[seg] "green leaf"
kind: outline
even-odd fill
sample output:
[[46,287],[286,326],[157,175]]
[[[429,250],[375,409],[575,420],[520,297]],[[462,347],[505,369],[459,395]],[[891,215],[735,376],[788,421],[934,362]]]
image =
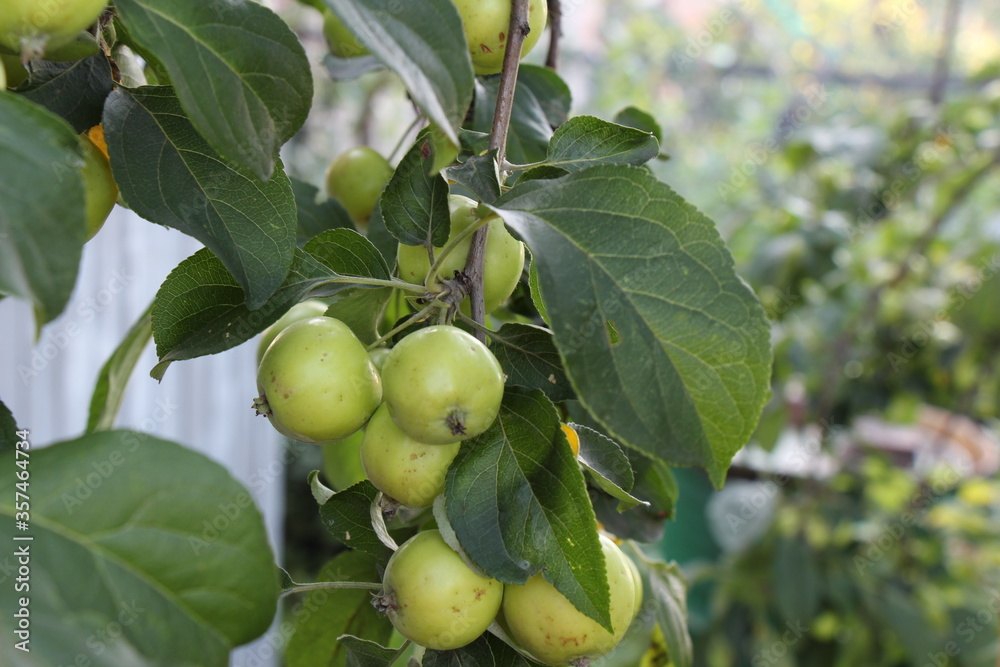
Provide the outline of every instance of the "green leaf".
[[619,512],[645,503],[629,493],[634,483],[633,471],[626,455],[614,441],[600,433],[583,425],[570,424],[580,437],[580,450],[578,459],[598,488],[619,500]]
[[549,146],[547,160],[549,166],[557,166],[574,172],[601,164],[622,164],[640,166],[659,155],[659,144],[652,134],[588,116],[579,116],[567,122],[556,131]]
[[367,234],[368,239],[379,251],[388,265],[394,266],[396,261],[398,241],[387,231],[378,201],[369,219]]
[[550,331],[537,326],[515,323],[506,323],[496,332],[490,335],[488,339],[489,346],[508,377],[507,385],[541,390],[551,401],[558,402],[573,398],[574,393],[563,369]]
[[705,467],[716,485],[721,485],[733,455],[750,439],[769,393],[771,355],[769,323],[753,292],[735,273],[732,258],[712,222],[644,169],[622,166],[600,166],[554,180],[534,181],[518,186],[497,202],[501,216],[530,245],[540,293],[564,366],[582,404],[618,442],[674,465]]
[[570,171],[561,167],[543,164],[529,169],[522,173],[518,179],[517,183],[524,183],[533,180],[540,180],[557,179],[569,174]]
[[376,642],[349,635],[339,637],[340,643],[346,648],[348,667],[386,667],[399,652],[395,649],[387,648]]
[[393,552],[382,540],[373,525],[371,514],[373,504],[379,492],[369,481],[365,480],[334,495],[320,507],[320,515],[325,528],[339,541],[349,547],[376,557],[381,563],[385,563]]
[[438,247],[444,246],[447,241],[450,228],[450,213],[448,201],[449,187],[442,175],[430,173],[433,162],[433,148],[430,139],[425,136],[418,139],[402,160],[379,199],[379,208],[386,230],[401,243],[414,246],[429,243]]
[[123,401],[128,382],[141,355],[152,337],[152,305],[151,304],[126,334],[123,340],[102,368],[91,399],[86,433],[112,429],[117,415]]
[[325,314],[341,321],[349,326],[357,337],[367,346],[379,339],[378,325],[380,324],[381,316],[393,294],[393,288],[352,288],[338,295]]
[[[263,521],[250,495],[220,464],[176,444],[133,431],[105,432],[31,451],[31,528],[23,533],[34,539],[22,544],[31,550],[31,655],[40,665],[76,664],[81,651],[101,649],[101,665],[228,665],[230,649],[260,636],[269,627],[277,608],[278,583]],[[0,458],[0,533],[15,534],[13,455]],[[17,595],[0,596],[0,628],[9,638]]]
[[494,203],[500,195],[500,178],[496,161],[496,152],[492,151],[486,155],[479,155],[470,157],[462,164],[448,168],[444,171],[446,178],[465,187],[481,201],[490,204]]
[[462,547],[480,568],[501,582],[522,584],[539,571],[583,613],[610,628],[610,599],[594,517],[581,471],[563,435],[554,405],[539,391],[507,390],[497,422],[479,437],[465,441],[447,473],[445,499],[447,515]]
[[344,229],[336,229],[324,232],[307,243],[303,249],[336,274],[344,276],[360,276],[386,280],[390,279],[390,269],[377,249],[364,237],[352,230]]
[[[508,139],[507,158],[518,165],[542,161],[546,156],[548,144],[553,134],[552,130],[567,121],[571,103],[571,94],[568,86],[556,73],[545,67],[522,64],[519,71]],[[493,120],[499,83],[499,75],[477,80],[475,114],[472,128],[486,134],[490,132]]]
[[303,251],[296,250],[294,263],[285,282],[264,306],[254,311],[248,310],[244,291],[215,255],[204,248],[179,264],[160,286],[154,301],[152,316],[153,333],[159,362],[150,375],[160,380],[172,362],[222,352],[249,340],[278,320],[287,310],[310,294],[318,284],[331,277],[328,269]]
[[328,198],[322,201],[318,200],[320,194],[318,189],[313,185],[292,177],[290,181],[297,209],[297,235],[300,242],[304,243],[327,230],[343,228],[354,230],[355,227],[348,214],[341,204],[334,199]]
[[634,128],[653,135],[656,139],[658,143],[662,144],[663,138],[663,131],[659,124],[651,114],[634,106],[629,106],[622,110],[615,116],[614,121],[616,124]]
[[0,456],[15,452],[17,443],[22,439],[17,434],[18,429],[15,418],[9,408],[1,400],[0,403],[0,438]]
[[458,649],[447,651],[440,651],[430,650],[426,651],[421,663],[421,667],[534,667],[539,664],[523,657],[513,648],[497,637],[487,632],[482,635],[472,643]]
[[327,5],[379,60],[399,75],[417,105],[454,145],[459,145],[458,133],[472,99],[474,77],[459,13],[450,0],[426,0],[418,3],[393,0],[326,0]]
[[683,575],[677,565],[655,562],[633,557],[641,570],[647,570],[644,579],[648,582],[649,594],[658,623],[663,633],[674,667],[690,667],[693,663],[693,651],[691,639],[687,624],[687,589]]
[[245,290],[248,308],[256,309],[263,305],[285,279],[291,265],[295,246],[296,210],[290,182],[279,167],[270,182],[262,183],[248,171],[224,162],[193,128],[170,88],[149,86],[129,91],[119,88],[109,97],[105,110],[104,123],[112,169],[123,197],[137,214],[153,222],[175,228],[201,241],[219,257]]
[[39,328],[59,315],[65,307],[75,284],[85,235],[84,185],[78,169],[83,163],[78,136],[66,122],[37,105],[11,93],[0,92],[0,203],[0,293],[20,297],[33,303]]
[[629,458],[633,470],[637,472],[637,476],[631,492],[637,496],[652,503],[652,507],[664,518],[673,518],[675,508],[679,495],[679,488],[675,476],[668,465],[659,460],[650,458],[633,449],[629,449],[625,452]]
[[187,0],[117,0],[115,6],[132,39],[148,53],[152,53],[169,74],[186,114],[198,131],[218,153],[248,169],[264,182],[270,179],[276,168],[278,149],[302,127],[311,106],[313,90],[310,63],[297,37],[283,20],[272,11],[250,0],[228,0],[224,2],[191,2]]
[[109,60],[102,53],[87,58],[70,62],[60,62],[38,61],[32,65],[32,73],[29,87],[20,92],[23,96],[66,120],[78,134],[101,123],[104,103],[114,86]]
[[[294,628],[285,653],[287,667],[347,667],[347,646],[338,639],[341,635],[348,634],[382,643],[388,642],[393,628],[371,605],[371,591],[356,589],[320,589],[309,592],[302,601],[292,608],[292,621]],[[379,578],[375,559],[370,555],[357,551],[345,551],[325,565],[316,577],[318,581],[378,582]]]

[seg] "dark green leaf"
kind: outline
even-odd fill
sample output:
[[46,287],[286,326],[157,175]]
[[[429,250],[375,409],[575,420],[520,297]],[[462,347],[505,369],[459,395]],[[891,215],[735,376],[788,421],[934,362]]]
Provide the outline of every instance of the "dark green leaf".
[[654,136],[646,132],[615,124],[588,116],[580,116],[568,121],[555,132],[548,149],[547,163],[575,172],[600,164],[622,164],[640,166],[659,155],[659,146]]
[[353,80],[371,71],[381,69],[384,65],[375,57],[370,55],[345,58],[341,58],[331,54],[327,54],[322,62],[332,80],[339,81]]
[[534,181],[517,186],[497,203],[504,220],[520,234],[532,251],[532,269],[537,270],[539,291],[567,372],[581,403],[619,442],[675,465],[706,467],[714,483],[720,486],[733,455],[749,440],[770,390],[770,325],[755,295],[735,273],[732,259],[713,223],[645,170],[624,166],[601,166],[554,180]]
[[447,179],[465,187],[481,201],[491,204],[500,196],[500,181],[494,151],[486,155],[469,157],[464,163],[445,169],[445,175]]
[[636,496],[651,503],[654,510],[664,518],[673,518],[676,502],[679,496],[679,488],[673,473],[668,465],[659,460],[648,457],[634,449],[625,450],[637,478],[631,492]]
[[[544,161],[553,132],[540,99],[528,86],[518,85],[515,94],[508,137],[507,159],[516,164],[524,164]],[[489,133],[492,126],[500,77],[491,77],[486,79],[477,79],[475,88],[476,96],[472,129],[484,133]]]
[[0,92],[0,203],[0,292],[33,302],[39,328],[59,315],[65,307],[75,284],[85,235],[84,185],[78,169],[83,165],[78,136],[66,122],[35,104],[13,93]]
[[580,439],[579,460],[594,482],[600,489],[619,500],[619,511],[623,511],[644,503],[629,493],[634,485],[633,471],[627,457],[617,443],[598,432],[580,424],[572,424]]
[[[908,664],[917,665],[930,665],[937,661],[932,662],[928,659],[940,653],[947,639],[932,626],[931,620],[925,616],[919,598],[899,585],[890,584],[869,600],[869,605],[895,635],[909,658]],[[811,624],[811,619],[801,622],[808,628]],[[944,657],[944,664],[951,664],[951,660]],[[970,629],[967,616],[966,620],[966,630]],[[992,664],[996,653],[988,664]]]
[[58,62],[38,61],[33,65],[30,86],[20,93],[28,99],[48,109],[68,122],[78,134],[100,123],[106,98],[112,92],[114,84],[108,59],[102,53],[73,62]]
[[284,593],[296,585],[287,571],[280,567],[276,567],[278,578],[280,592]]
[[662,128],[652,115],[634,106],[629,106],[622,110],[615,116],[614,121],[617,124],[637,129],[653,135],[657,140],[657,142],[662,144],[663,138]]
[[327,5],[378,59],[399,75],[413,99],[432,123],[436,125],[455,146],[459,144],[458,133],[472,98],[474,77],[459,14],[450,0],[426,0],[418,3],[393,0],[326,0]]
[[18,428],[14,416],[8,407],[0,400],[0,434],[0,456],[2,456],[15,451],[16,445],[21,439],[17,434]]
[[428,650],[423,658],[422,667],[534,667],[539,664],[524,658],[515,650],[497,637],[487,632],[468,645],[452,651],[438,651]]
[[320,516],[325,527],[338,541],[351,548],[374,556],[382,563],[386,562],[392,553],[391,549],[383,543],[372,524],[371,517],[372,505],[379,492],[370,482],[366,480],[335,494],[320,507]]
[[318,198],[320,194],[317,187],[293,177],[290,181],[297,208],[297,234],[299,241],[303,243],[328,230],[343,228],[352,230],[356,228],[345,209],[334,199],[328,198],[320,202]]
[[349,635],[339,637],[340,644],[344,646],[347,652],[347,667],[386,667],[397,654],[397,650],[384,647],[376,642]]
[[558,416],[552,403],[540,392],[508,389],[497,422],[481,436],[464,442],[448,472],[445,496],[447,514],[462,546],[473,561],[489,575],[505,583],[522,583],[539,571],[584,614],[610,627],[609,594],[594,516],[580,469],[561,431]]
[[[285,653],[287,667],[348,667],[347,646],[338,640],[341,635],[348,634],[382,643],[388,642],[393,629],[384,617],[380,616],[371,603],[371,591],[350,589],[319,589],[311,592],[299,603],[292,607],[292,621],[294,629]],[[324,566],[317,576],[317,581],[338,581],[377,582],[379,576],[374,557],[358,551],[345,551]]]
[[399,242],[408,245],[421,245],[429,242],[438,247],[444,246],[447,241],[450,228],[450,214],[448,201],[449,187],[444,178],[438,174],[430,175],[433,162],[433,148],[430,139],[422,136],[413,146],[402,160],[379,199],[379,208],[386,230]]
[[324,232],[307,243],[303,249],[336,274],[346,276],[360,276],[385,280],[390,278],[390,269],[377,249],[364,237],[350,229],[336,229]]
[[640,558],[634,558],[641,570],[645,570],[650,594],[657,621],[663,633],[674,667],[690,667],[693,663],[693,651],[691,638],[687,624],[687,589],[683,575],[675,564],[651,563]]
[[296,36],[282,19],[269,9],[249,0],[228,0],[224,2],[191,2],[187,0],[117,0],[115,6],[132,39],[155,57],[168,72],[188,118],[218,153],[246,168],[262,180],[269,180],[276,169],[278,149],[302,127],[311,106],[313,89],[310,64]]
[[151,371],[151,376],[160,380],[172,361],[195,358],[224,351],[249,340],[275,322],[290,308],[301,301],[322,282],[332,277],[329,270],[310,255],[297,250],[292,268],[285,282],[264,306],[254,311],[247,310],[244,292],[218,258],[207,249],[202,249],[176,267],[161,285],[154,301],[152,316],[153,334],[160,363]]
[[491,349],[508,377],[508,385],[542,390],[551,401],[558,402],[573,398],[573,390],[562,368],[560,358],[550,331],[536,326],[514,323],[506,323],[496,333],[491,335],[488,340]]
[[152,304],[128,331],[120,344],[102,368],[91,399],[87,427],[87,432],[110,430],[113,426],[122,402],[128,382],[141,355],[152,337]]
[[[88,435],[77,440],[35,450],[31,454],[31,526],[30,531],[31,579],[30,603],[32,664],[63,665],[78,663],[83,651],[101,650],[101,665],[196,665],[208,667],[228,666],[230,650],[261,635],[270,626],[277,608],[278,582],[264,524],[250,494],[220,465],[184,447],[143,434],[119,431]],[[0,531],[5,535],[15,534],[13,455],[0,458]],[[18,595],[0,595],[0,627],[6,637],[13,637],[11,625]]]
[[262,183],[248,171],[224,162],[196,131],[187,119],[171,89],[166,87],[144,87],[130,91],[119,88],[109,98],[105,110],[104,122],[112,168],[123,197],[137,214],[153,222],[175,228],[201,241],[219,257],[245,290],[248,308],[257,309],[266,302],[287,277],[295,248],[296,210],[290,183],[279,166],[270,182]]
[[542,165],[532,168],[522,173],[517,182],[522,183],[532,180],[543,180],[560,178],[570,173],[567,169],[550,165]]
[[342,321],[349,326],[357,337],[366,345],[372,344],[379,338],[378,327],[383,312],[393,293],[393,288],[351,288],[338,295],[327,311],[326,315]]
[[565,81],[552,69],[540,65],[522,64],[518,73],[518,86],[531,90],[534,95],[538,100],[550,126],[556,129],[568,120],[572,104],[572,93]]
[[391,266],[395,266],[397,253],[398,243],[394,237],[387,230],[382,216],[380,206],[376,202],[376,206],[369,220],[367,234],[368,239],[379,251],[385,261]]

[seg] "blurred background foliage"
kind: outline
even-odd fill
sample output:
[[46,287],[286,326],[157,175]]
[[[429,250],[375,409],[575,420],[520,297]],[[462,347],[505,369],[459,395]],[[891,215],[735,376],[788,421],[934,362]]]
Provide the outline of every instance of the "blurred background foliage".
[[[689,599],[697,665],[998,666],[997,628],[1000,617],[1000,485],[997,481],[1000,398],[1000,14],[995,0],[748,0],[729,3],[658,0],[563,0],[565,19],[561,72],[574,93],[574,112],[611,118],[627,104],[648,110],[664,128],[663,149],[672,159],[652,165],[659,176],[718,222],[744,278],[756,289],[773,321],[774,394],[754,441],[741,455],[725,490],[713,492],[700,472],[677,471],[682,496],[657,552],[681,563],[694,584]],[[372,72],[351,83],[332,83],[320,64],[326,51],[318,11],[290,0],[272,3],[303,36],[316,68],[316,119],[285,150],[293,174],[320,186],[329,160],[353,145],[368,144],[397,159],[415,114],[401,86],[386,73]],[[289,500],[289,566],[314,573],[331,555],[309,498]],[[639,624],[608,665],[667,665],[649,620]],[[321,464],[314,452],[296,458],[290,490]],[[528,60],[544,59],[545,41]]]

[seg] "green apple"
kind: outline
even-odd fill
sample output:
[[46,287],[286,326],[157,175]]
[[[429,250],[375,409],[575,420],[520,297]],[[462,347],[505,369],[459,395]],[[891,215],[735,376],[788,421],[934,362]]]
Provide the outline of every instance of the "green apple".
[[328,195],[338,200],[344,207],[354,222],[362,228],[366,230],[368,221],[380,195],[394,173],[393,168],[385,158],[371,147],[356,147],[347,151],[335,159],[327,170],[325,182]]
[[398,427],[416,441],[434,445],[454,443],[477,436],[490,427],[497,417],[503,395],[505,376],[499,363],[490,350],[476,338],[453,326],[437,325],[415,331],[396,344],[383,366],[384,398],[390,414]]
[[392,419],[384,403],[374,414],[365,430],[365,434],[361,447],[361,458],[364,470],[369,480],[383,493],[406,507],[417,508],[430,507],[437,496],[444,492],[446,473],[451,463],[458,454],[460,443],[445,445],[431,445],[414,440],[401,430]]
[[384,593],[376,599],[377,606],[385,612],[397,631],[414,642],[429,649],[442,651],[455,649],[469,644],[485,632],[499,611],[503,594],[503,584],[494,579],[482,576],[470,568],[444,540],[437,529],[419,533],[404,543],[388,560],[383,581]]
[[299,441],[318,444],[343,439],[362,428],[381,402],[382,392],[381,380],[365,348],[347,325],[333,318],[317,317],[296,322],[280,332],[266,351],[259,367],[257,381],[260,397],[253,403],[259,413],[265,415],[279,432]]
[[632,621],[635,609],[635,583],[625,554],[606,536],[600,535],[610,593],[610,613],[614,632],[610,632],[575,608],[573,604],[539,573],[522,585],[506,585],[502,609],[512,637],[519,645],[545,664],[552,666],[586,664],[605,655],[618,645]]
[[359,40],[337,16],[327,9],[323,11],[323,32],[333,55],[342,58],[347,58],[370,55],[370,51],[362,45]]
[[295,322],[309,318],[323,316],[329,307],[322,302],[312,299],[297,304],[293,306],[273,324],[261,333],[257,351],[257,362],[259,366],[266,350],[280,332]]
[[[510,21],[511,4],[509,0],[453,0],[461,17],[469,51],[476,74],[482,75],[493,74],[501,71],[505,52]],[[522,57],[532,50],[545,30],[548,14],[547,0],[529,0],[529,21],[530,31],[526,37],[522,49]]]
[[38,0],[4,0],[3,9],[0,13],[0,45],[17,53],[26,53],[31,57],[39,57],[48,48],[58,47],[71,41],[83,30],[95,22],[107,4],[107,0],[51,0],[43,3]]
[[[84,165],[80,168],[84,184],[86,208],[86,240],[90,240],[103,226],[118,199],[118,191],[105,150],[85,133],[80,138],[81,151],[84,157]],[[103,143],[103,129],[97,125],[89,136],[99,136],[99,142]]]
[[[487,224],[488,228],[486,251],[484,262],[484,301],[486,314],[492,312],[510,297],[517,285],[523,270],[525,258],[524,244],[512,236],[499,216],[489,215]],[[430,269],[430,260],[425,247],[399,245],[397,252],[399,275],[402,279],[413,284],[423,284]],[[458,195],[450,195],[449,202],[451,227],[449,237],[449,242],[478,221],[476,214],[478,204],[471,199]],[[432,293],[440,290],[439,280],[454,278],[455,272],[464,269],[472,240],[471,234],[459,243],[445,259],[427,287]],[[463,303],[463,311],[468,312],[469,303],[467,298]],[[443,248],[435,248],[435,257],[441,252]]]
[[340,441],[322,444],[323,473],[327,481],[335,491],[341,491],[366,479],[366,475],[361,460],[361,444],[366,430],[362,429]]

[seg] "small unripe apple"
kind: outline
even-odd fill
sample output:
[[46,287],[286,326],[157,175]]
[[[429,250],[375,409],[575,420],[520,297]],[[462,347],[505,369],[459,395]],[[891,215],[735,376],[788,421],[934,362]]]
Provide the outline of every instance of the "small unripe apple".
[[[510,22],[511,0],[453,0],[461,17],[470,55],[476,74],[481,75],[493,74],[501,71],[505,53]],[[545,28],[548,15],[547,0],[530,0],[529,5],[528,19],[530,30],[524,41],[522,49],[522,57],[530,52],[539,40]]]
[[260,396],[253,404],[259,413],[265,415],[279,432],[299,441],[318,444],[343,439],[363,427],[380,403],[382,395],[381,380],[365,348],[346,324],[330,317],[317,317],[296,322],[280,332],[266,351],[259,367],[257,381]]
[[4,0],[0,18],[0,45],[17,53],[27,52],[30,57],[37,57],[43,54],[46,48],[57,47],[70,41],[80,32],[95,22],[107,4],[107,0],[63,0],[44,2],[37,0]]
[[310,299],[292,306],[288,311],[262,333],[258,344],[257,359],[258,366],[267,349],[280,332],[297,321],[322,316],[326,313],[328,306],[320,301]]
[[342,440],[322,445],[323,473],[331,487],[336,491],[341,491],[367,478],[361,460],[360,450],[365,431],[363,429]]
[[356,224],[364,230],[380,195],[394,173],[393,168],[383,156],[370,147],[356,147],[347,151],[335,159],[327,170],[325,182],[328,195],[338,200]]
[[382,372],[385,402],[396,425],[414,440],[433,445],[456,443],[479,435],[491,426],[497,417],[503,396],[505,376],[497,359],[485,345],[473,336],[453,326],[437,325],[415,331],[396,344],[385,363]]
[[[487,218],[488,229],[484,267],[484,296],[485,312],[489,314],[507,300],[515,289],[523,271],[525,257],[524,244],[512,236],[499,216],[492,215]],[[399,274],[402,279],[413,284],[423,284],[430,269],[430,260],[425,247],[399,244],[397,252]],[[450,223],[449,242],[478,221],[476,214],[478,204],[471,199],[458,195],[449,195]],[[430,292],[440,291],[440,280],[453,278],[456,271],[464,270],[473,236],[469,235],[459,242],[443,262],[427,286]],[[468,314],[469,302],[467,297],[462,304],[463,311]],[[441,253],[442,248],[435,248],[435,257]]]

